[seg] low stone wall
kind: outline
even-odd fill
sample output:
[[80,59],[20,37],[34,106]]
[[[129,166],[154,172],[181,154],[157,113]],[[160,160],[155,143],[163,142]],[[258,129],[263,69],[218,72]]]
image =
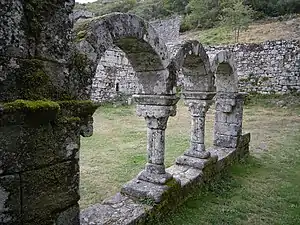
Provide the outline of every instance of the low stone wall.
[[290,92],[300,92],[300,40],[278,40],[276,41],[269,41],[258,44],[242,44],[222,46],[206,46],[207,53],[211,55],[222,50],[227,50],[233,52],[237,67],[237,71],[239,79],[239,87],[240,91],[252,92],[265,94],[278,93],[282,94]]
[[[199,191],[201,187],[211,181],[218,174],[220,174],[230,167],[234,163],[246,157],[249,153],[250,134],[245,134],[240,137],[239,143],[236,148],[216,148],[216,147],[208,149],[212,154],[212,158],[216,161],[208,163],[209,160],[205,159],[202,162],[199,168],[180,165],[175,165],[166,169],[168,173],[172,174],[178,183],[166,185],[159,185],[141,181],[135,179],[126,184],[124,188],[129,188],[133,185],[140,187],[141,198],[135,200],[121,193],[118,193],[114,196],[103,201],[102,204],[96,204],[86,209],[81,212],[81,225],[100,224],[144,224],[152,220],[160,219],[165,212],[173,209],[185,199],[189,197],[195,190]],[[151,188],[153,196],[161,197],[162,201],[157,204],[153,201],[142,198],[144,195],[144,191]]]

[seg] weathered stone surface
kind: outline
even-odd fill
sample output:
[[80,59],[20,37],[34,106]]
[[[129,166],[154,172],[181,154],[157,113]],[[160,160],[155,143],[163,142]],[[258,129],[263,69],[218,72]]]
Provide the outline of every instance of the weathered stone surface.
[[181,156],[176,159],[176,164],[179,165],[183,165],[188,166],[202,170],[207,166],[216,162],[217,161],[217,157],[213,156],[207,159],[202,159],[193,157],[185,156]]
[[202,179],[203,174],[201,170],[199,169],[193,168],[189,166],[178,165],[174,165],[170,167],[165,170],[172,175],[176,180],[180,181],[181,186],[182,188],[189,187],[194,184],[196,183],[201,184],[202,182],[201,177]]
[[300,46],[299,40],[276,40],[272,41],[268,41],[261,43],[238,44],[234,45],[214,46],[209,46],[205,47],[209,55],[213,56],[216,52],[224,50],[232,52],[236,64],[236,68],[239,80],[239,90],[254,93],[260,93],[264,94],[296,92],[300,92],[300,73],[299,68]]
[[158,203],[164,200],[165,194],[171,190],[168,189],[172,188],[167,185],[161,185],[135,179],[134,179],[122,186],[121,193],[131,196],[138,199],[143,200],[150,199],[155,202]]
[[65,160],[76,159],[80,144],[79,129],[79,124],[75,122],[72,124],[67,124],[55,125],[55,123],[46,123],[38,127],[34,127],[18,125],[0,127],[0,174],[5,173],[12,173],[39,168],[46,165],[51,165]]
[[58,214],[56,219],[54,225],[80,225],[79,210],[80,212],[79,205],[77,204],[73,206],[72,206],[69,208]]
[[238,137],[236,137],[214,133],[214,141],[213,139],[214,146],[218,146],[222,147],[233,148],[237,147],[238,143]]
[[77,161],[70,161],[37,170],[25,172],[21,174],[22,203],[23,221],[32,222],[49,219],[50,215],[58,211],[65,209],[79,200],[79,167]]
[[144,221],[145,217],[146,217],[147,213],[151,211],[153,207],[141,203],[137,203],[125,196],[119,193],[111,198],[104,200],[103,204],[96,204],[82,211],[80,217],[80,225],[88,225],[95,224],[93,225],[108,224],[137,224]]
[[[17,99],[32,100],[48,99],[55,100],[63,100],[66,98],[74,98],[77,94],[72,86],[69,87],[69,82],[70,76],[67,65],[57,63],[38,59],[27,59],[11,57],[0,57],[0,101],[4,102],[13,101]],[[33,90],[32,87],[36,87]]]
[[[20,179],[19,175],[8,175],[6,176],[0,176],[0,224],[7,225],[21,225],[21,206],[22,208],[21,202],[20,183]],[[0,160],[0,164],[2,163]]]
[[[29,49],[28,42],[25,29],[24,24],[25,17],[23,9],[22,1],[18,0],[12,1],[4,1],[6,0],[0,2],[1,13],[0,18],[0,55],[25,57],[29,55]],[[0,75],[0,82],[2,79],[2,75]]]
[[72,44],[71,42],[72,38],[71,31],[73,24],[71,19],[69,16],[72,12],[75,2],[74,0],[54,1],[55,0],[47,1],[38,1],[31,0],[23,3],[24,12],[26,16],[28,25],[28,37],[32,47],[34,48],[36,57],[58,62],[63,63],[68,63],[72,55]]

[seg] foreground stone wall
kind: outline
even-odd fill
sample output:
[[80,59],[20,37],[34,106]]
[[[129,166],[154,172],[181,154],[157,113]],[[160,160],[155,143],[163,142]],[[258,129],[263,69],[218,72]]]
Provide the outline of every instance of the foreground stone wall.
[[[105,55],[102,57],[97,69],[97,73],[93,80],[93,85],[92,100],[96,102],[112,101],[116,100],[120,97],[125,96],[130,96],[136,92],[137,84],[137,79],[134,71],[124,52],[118,47],[114,47],[106,51]],[[181,21],[181,17],[177,16],[164,20],[159,20],[151,21],[150,23],[155,29],[159,37],[166,42],[174,41],[179,39],[179,30]]]
[[79,84],[85,81],[78,74],[76,63],[78,60],[72,46],[71,31],[73,24],[69,17],[74,5],[74,0],[58,1],[54,0],[44,1],[27,0],[29,1],[13,0],[15,1],[0,1],[0,127],[0,225],[74,225],[79,224],[79,207],[77,203],[79,199],[79,166],[78,161],[80,141],[80,134],[85,135],[91,134],[91,116],[95,109],[92,103],[88,101],[80,101]]
[[258,44],[242,44],[223,46],[207,46],[206,49],[209,54],[214,54],[221,50],[225,50],[233,52],[237,66],[237,70],[239,81],[239,87],[241,91],[262,93],[265,94],[278,93],[282,94],[290,92],[300,92],[300,40],[279,40],[277,41],[269,41]]

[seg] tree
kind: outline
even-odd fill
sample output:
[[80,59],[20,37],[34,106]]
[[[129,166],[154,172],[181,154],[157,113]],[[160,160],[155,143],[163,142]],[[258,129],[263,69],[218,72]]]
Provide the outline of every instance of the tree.
[[215,26],[218,20],[220,11],[220,7],[219,0],[191,0],[187,7],[187,9],[189,12],[189,14],[186,19],[193,25],[197,27],[208,28]]
[[221,24],[233,29],[235,38],[235,42],[238,42],[239,37],[241,29],[242,30],[247,30],[249,26],[249,24],[253,21],[252,16],[254,12],[250,6],[246,5],[245,5],[243,0],[221,0],[222,13],[221,18]]
[[164,6],[166,9],[172,12],[175,12],[180,14],[184,14],[185,12],[186,6],[188,5],[189,1],[190,0],[163,0]]

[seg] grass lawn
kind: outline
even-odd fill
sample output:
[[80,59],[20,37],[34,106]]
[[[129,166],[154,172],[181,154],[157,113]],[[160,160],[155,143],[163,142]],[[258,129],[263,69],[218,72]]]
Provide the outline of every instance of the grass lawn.
[[[244,132],[251,132],[252,137],[250,150],[252,155],[243,163],[234,166],[227,173],[224,179],[214,182],[206,189],[196,193],[172,214],[166,217],[164,221],[160,221],[159,224],[293,224],[300,224],[300,105],[290,108],[274,106],[269,99],[263,99],[245,107],[244,118]],[[97,203],[119,191],[122,184],[131,179],[143,168],[146,161],[146,124],[144,119],[136,117],[134,107],[118,107],[106,106],[99,109],[94,115],[95,123],[94,135],[89,138],[82,138],[81,155],[81,207],[84,208],[92,204]],[[182,154],[189,144],[190,117],[186,107],[179,103],[177,116],[169,120],[166,142],[166,165],[170,166],[174,161],[176,157]],[[207,117],[206,133],[208,146],[211,145],[212,139],[213,110],[210,110]]]

